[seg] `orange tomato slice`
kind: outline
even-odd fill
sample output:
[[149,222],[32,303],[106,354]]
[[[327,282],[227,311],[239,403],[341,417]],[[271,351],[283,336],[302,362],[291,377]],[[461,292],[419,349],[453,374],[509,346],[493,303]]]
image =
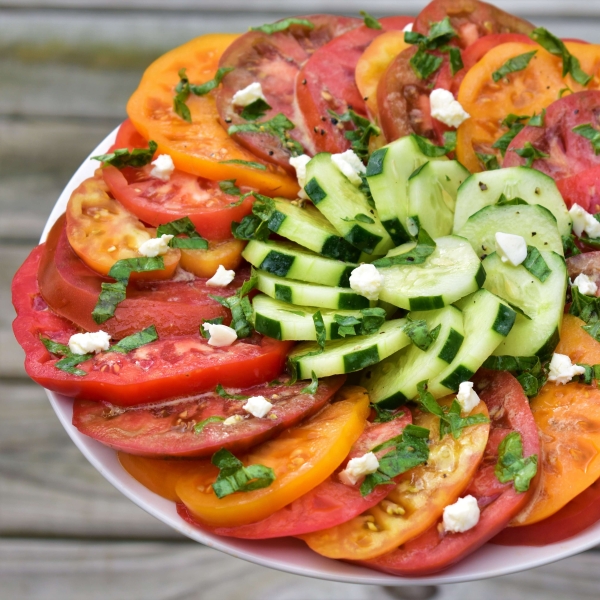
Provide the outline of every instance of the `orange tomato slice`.
[[240,265],[242,258],[241,254],[247,242],[236,239],[228,239],[230,240],[216,241],[208,240],[209,248],[205,250],[181,250],[180,266],[184,269],[200,277],[210,278],[215,274],[220,264],[227,270],[234,270]]
[[369,411],[369,397],[363,388],[351,386],[340,389],[334,402],[303,424],[287,430],[277,438],[256,447],[240,459],[245,465],[258,464],[273,468],[276,478],[270,486],[249,492],[240,492],[218,499],[211,486],[215,480],[219,470],[206,460],[203,467],[193,474],[179,479],[176,488],[176,494],[195,518],[212,526],[236,526],[258,521],[265,518],[315,487],[327,478],[342,462],[364,429]]
[[[147,68],[137,89],[128,101],[127,112],[136,129],[147,139],[153,139],[158,145],[158,153],[165,153],[170,155],[178,169],[213,180],[236,179],[238,184],[252,187],[265,194],[295,198],[299,188],[296,181],[289,176],[280,168],[263,162],[234,141],[220,124],[213,91],[201,97],[190,94],[187,103],[193,121],[189,123],[174,113],[173,106],[175,88],[179,81],[179,69],[186,68],[190,83],[200,84],[213,79],[217,70],[220,58],[224,51],[238,36],[233,34],[212,34],[199,37],[163,55]],[[263,168],[255,168],[238,164],[223,164],[232,160],[259,163]]]

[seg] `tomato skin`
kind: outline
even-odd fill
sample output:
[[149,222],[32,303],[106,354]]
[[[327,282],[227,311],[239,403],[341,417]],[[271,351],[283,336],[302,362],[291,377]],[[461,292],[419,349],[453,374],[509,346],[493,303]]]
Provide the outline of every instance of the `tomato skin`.
[[[73,411],[73,425],[83,433],[116,450],[143,457],[165,458],[170,457],[208,457],[223,447],[236,454],[275,436],[283,430],[294,426],[301,420],[311,416],[321,409],[345,382],[345,375],[320,380],[317,394],[308,394],[300,392],[306,385],[305,381],[289,386],[285,377],[279,386],[261,385],[235,392],[247,396],[263,396],[273,403],[272,413],[276,418],[255,418],[242,409],[244,403],[239,400],[223,398],[213,391],[199,397],[182,398],[175,402],[170,399],[163,405],[154,403],[149,406],[138,405],[132,410],[114,410],[113,405],[75,399]],[[194,431],[194,425],[212,416],[227,418],[235,414],[246,417],[243,422],[232,426],[226,426],[220,423],[209,423],[198,433]]]
[[583,171],[569,177],[557,180],[556,184],[569,209],[574,204],[578,204],[587,211],[593,214],[600,211],[600,165]]
[[143,137],[136,129],[131,120],[128,117],[121,125],[118,130],[114,145],[110,149],[111,153],[115,149],[124,148],[128,148],[130,151],[135,148],[148,148],[148,140]]

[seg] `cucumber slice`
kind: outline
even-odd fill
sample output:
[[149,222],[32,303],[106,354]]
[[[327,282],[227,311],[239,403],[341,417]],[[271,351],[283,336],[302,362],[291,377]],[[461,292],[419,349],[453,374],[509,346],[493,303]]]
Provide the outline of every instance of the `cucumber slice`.
[[273,299],[263,294],[259,294],[252,300],[254,327],[258,332],[278,340],[316,340],[316,332],[312,316],[315,312],[320,311],[324,322],[327,340],[336,339],[350,339],[339,334],[339,325],[335,319],[335,315],[343,317],[354,317],[362,322],[367,316],[360,311],[337,310],[293,305]]
[[548,209],[556,218],[560,235],[569,235],[571,231],[571,219],[568,213],[565,203],[552,178],[534,169],[523,167],[510,167],[508,168],[488,171],[471,175],[462,185],[458,191],[455,213],[454,228],[455,233],[461,230],[470,216],[482,208],[497,203],[502,194],[509,200],[516,198],[520,198],[531,204],[539,204]]
[[307,165],[305,191],[315,206],[329,221],[346,241],[368,254],[384,255],[394,244],[364,194],[344,176],[331,160],[331,153],[318,153]]
[[496,251],[495,233],[501,232],[519,235],[523,237],[528,245],[536,247],[541,251],[551,251],[563,255],[562,239],[558,231],[556,220],[551,212],[541,205],[490,205],[471,215],[458,234],[469,240],[475,252],[482,258]]
[[433,378],[453,360],[462,345],[464,336],[463,325],[463,316],[460,310],[452,306],[448,306],[442,309],[434,311],[410,313],[410,318],[414,320],[425,319],[429,330],[441,325],[438,337],[426,352],[413,345],[392,356],[371,369],[367,369],[363,375],[361,383],[368,391],[372,402],[392,409],[417,396],[417,383]]
[[[480,261],[467,240],[456,235],[437,238],[435,251],[422,264],[408,265],[397,265],[378,269],[384,278],[380,299],[405,309],[416,310],[432,310],[451,304],[480,288],[485,280],[485,274]],[[389,252],[387,256],[395,256],[409,251],[416,244],[410,243]]]
[[414,171],[425,163],[433,161],[448,161],[447,157],[431,158],[424,155],[419,148],[411,135],[399,139],[373,152],[367,166],[366,175],[379,217],[383,225],[391,237],[395,245],[403,244],[411,239],[407,231],[408,205],[408,179]]
[[376,301],[371,301],[347,288],[323,286],[275,276],[264,271],[258,270],[257,289],[274,299],[301,306],[315,306],[321,308],[352,310],[359,310],[365,308],[373,307],[377,305]]
[[495,252],[482,261],[488,275],[484,287],[521,311],[528,317],[518,314],[513,328],[508,336],[494,351],[494,355],[530,356],[537,355],[544,359],[551,355],[559,340],[559,332],[562,320],[568,278],[565,261],[561,256],[553,252],[540,252],[552,272],[543,283],[522,266],[514,267],[509,264],[503,263]]
[[277,241],[264,241],[251,240],[241,254],[252,265],[262,270],[278,276],[331,286],[350,287],[349,280],[351,273],[358,265],[327,258],[311,252],[291,242]]
[[452,160],[427,162],[410,176],[408,184],[408,211],[409,219],[425,229],[431,237],[435,238],[451,234],[454,220],[454,210],[458,188],[467,178],[470,174],[458,161]]
[[307,204],[302,208],[292,204],[289,200],[274,198],[272,202],[271,212],[267,225],[270,230],[317,253],[327,257],[350,262],[358,262],[362,252],[340,237],[338,232],[329,222],[314,206]]
[[458,306],[463,312],[464,340],[453,361],[433,378],[429,380],[428,389],[436,399],[457,391],[461,382],[469,380],[502,341],[506,338],[514,324],[516,315],[514,311],[499,298],[485,289],[482,289],[457,302]]
[[289,356],[289,363],[294,365],[299,379],[310,379],[313,371],[318,378],[357,371],[381,361],[409,344],[410,340],[403,330],[407,319],[396,319],[385,323],[377,333],[370,335],[347,338],[342,340],[335,340],[326,344],[323,352],[315,355],[307,356],[310,352],[318,352],[319,346],[313,342],[307,342],[297,345]]

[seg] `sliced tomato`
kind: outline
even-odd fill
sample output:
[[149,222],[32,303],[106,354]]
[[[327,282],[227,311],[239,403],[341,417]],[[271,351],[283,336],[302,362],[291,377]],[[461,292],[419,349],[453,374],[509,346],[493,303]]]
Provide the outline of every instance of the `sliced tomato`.
[[569,177],[557,180],[556,184],[564,200],[569,208],[576,203],[592,214],[600,212],[600,166],[596,166],[578,173]]
[[128,148],[130,151],[135,148],[148,148],[148,140],[143,137],[136,129],[131,120],[126,118],[118,129],[116,139],[110,151],[120,148]]
[[246,492],[238,492],[219,499],[211,488],[219,471],[208,461],[192,475],[183,477],[177,482],[176,493],[194,517],[211,526],[236,526],[261,520],[303,495],[326,479],[344,459],[364,428],[369,411],[369,399],[365,389],[353,386],[342,388],[333,402],[306,422],[296,427],[287,430],[277,438],[254,448],[240,459],[246,466],[256,464],[272,468],[276,479],[267,487]]
[[358,61],[367,46],[385,31],[402,30],[413,18],[400,16],[380,19],[381,29],[373,29],[364,25],[335,38],[312,54],[297,76],[296,97],[315,151],[337,153],[350,148],[350,143],[345,136],[345,124],[330,115],[330,111],[339,114],[345,113],[350,108],[361,116],[367,116],[365,101],[356,84],[355,72]]
[[598,284],[600,281],[600,251],[596,251],[594,252],[587,252],[574,256],[568,258],[566,262],[570,280],[574,280],[579,274],[584,273]]
[[74,398],[102,402],[109,398],[116,406],[129,406],[159,401],[174,397],[201,393],[214,389],[217,384],[238,388],[247,387],[270,381],[282,373],[287,352],[292,344],[258,336],[249,339],[239,340],[229,347],[213,348],[199,334],[175,337],[166,337],[126,354],[103,352],[78,366],[88,374],[83,377],[66,373],[55,366],[59,358],[50,354],[40,340],[40,335],[63,344],[67,344],[71,335],[79,331],[72,323],[52,312],[41,296],[37,281],[37,275],[44,245],[35,248],[15,276],[12,287],[12,296],[17,315],[13,327],[17,340],[26,352],[25,368],[30,377],[45,388]]
[[[574,132],[574,128],[580,125],[589,124],[597,129],[600,125],[600,90],[589,90],[567,95],[548,106],[543,127],[525,127],[513,140],[509,146],[502,166],[523,166],[527,160],[519,156],[515,151],[524,147],[525,143],[529,142],[535,147],[549,156],[535,160],[533,164],[534,168],[558,180],[570,177],[584,171],[600,166],[600,156],[596,154],[590,140]],[[589,191],[584,197],[584,203],[589,204]],[[580,181],[577,189],[584,190],[584,182]]]
[[187,271],[192,273],[198,277],[209,278],[213,276],[221,265],[228,270],[234,270],[238,268],[242,261],[242,252],[246,245],[245,241],[232,238],[227,240],[217,241],[209,241],[209,246],[207,250],[195,249],[182,249],[181,253],[180,266]]
[[512,431],[520,432],[522,439],[524,456],[539,455],[540,448],[536,426],[527,399],[518,381],[507,372],[488,372],[482,371],[477,380],[481,399],[488,407],[491,420],[491,430],[483,461],[464,493],[477,498],[481,513],[479,522],[474,528],[462,533],[444,533],[437,522],[419,537],[412,539],[396,550],[372,560],[361,562],[365,566],[396,575],[417,576],[430,574],[444,569],[476,550],[505,527],[513,516],[518,513],[527,502],[536,485],[533,481],[529,492],[519,493],[515,491],[512,483],[500,484],[494,473],[499,443]]
[[[317,392],[313,394],[303,393],[306,382],[288,385],[288,377],[283,377],[278,385],[262,385],[234,392],[247,397],[264,396],[274,405],[267,418],[257,418],[243,410],[244,402],[234,398],[224,398],[214,391],[198,396],[169,401],[165,403],[139,406],[126,410],[104,403],[75,400],[73,412],[73,424],[83,433],[116,450],[145,457],[199,457],[210,456],[222,447],[234,452],[243,451],[272,437],[318,411],[344,383],[344,375],[320,380]],[[242,422],[232,425],[223,425],[221,421],[209,422],[197,433],[193,427],[211,417],[224,419],[234,415],[245,417]]]
[[[439,429],[439,417],[417,411],[414,415],[415,424],[430,429],[429,444],[430,453],[427,463],[416,467],[401,475],[395,488],[388,493],[386,499],[350,521],[331,528],[300,536],[311,549],[327,557],[354,560],[369,560],[388,552],[425,531],[440,517],[446,505],[454,503],[468,484],[481,461],[488,437],[489,424],[485,423],[473,426],[464,430],[458,440],[448,433],[440,440]],[[487,414],[486,404],[481,403],[473,409],[473,414]],[[388,510],[399,507],[398,511]]]
[[[306,15],[298,18],[308,20],[314,25],[313,29],[299,25],[292,25],[284,31],[268,34],[258,31],[250,31],[239,38],[226,50],[221,58],[219,66],[235,68],[224,79],[218,95],[217,104],[223,128],[248,122],[240,116],[240,110],[232,104],[233,94],[254,82],[260,82],[265,97],[271,108],[261,120],[267,120],[282,112],[296,127],[290,132],[291,137],[302,145],[309,154],[317,152],[312,138],[308,133],[303,117],[294,100],[297,82],[298,73],[311,55],[334,38],[358,27],[361,23],[360,19],[327,15]],[[261,159],[272,162],[293,175],[296,171],[289,165],[290,151],[280,139],[268,133],[238,133],[233,137]],[[336,68],[333,62],[329,68]]]
[[128,115],[136,130],[146,139],[153,139],[158,145],[158,154],[169,154],[178,169],[208,179],[217,180],[236,179],[238,184],[252,187],[267,195],[276,195],[295,198],[298,190],[297,181],[270,163],[263,163],[253,154],[235,142],[219,122],[214,91],[202,96],[190,95],[186,102],[191,114],[191,124],[173,112],[173,104],[177,86],[180,80],[178,73],[184,67],[191,83],[196,85],[212,80],[215,76],[222,53],[238,36],[230,34],[212,34],[199,37],[163,55],[148,67],[137,89],[131,97],[127,106]]
[[56,313],[68,319],[86,331],[95,331],[101,329],[111,334],[116,340],[154,324],[160,336],[196,334],[203,320],[223,317],[228,324],[230,320],[230,312],[209,296],[216,293],[226,297],[234,294],[249,276],[249,269],[245,267],[240,268],[231,284],[223,288],[206,287],[206,278],[183,277],[173,280],[145,282],[141,281],[131,281],[127,289],[127,298],[117,306],[114,317],[106,321],[100,326],[92,319],[92,312],[98,300],[102,283],[112,281],[97,274],[84,264],[71,247],[66,236],[64,216],[55,223],[50,233],[41,256],[38,278],[42,297]]

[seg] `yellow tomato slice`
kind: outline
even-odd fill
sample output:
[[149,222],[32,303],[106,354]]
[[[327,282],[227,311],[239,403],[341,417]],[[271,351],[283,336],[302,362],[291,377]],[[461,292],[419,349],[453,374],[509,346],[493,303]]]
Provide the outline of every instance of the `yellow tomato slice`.
[[342,462],[364,429],[369,411],[369,399],[365,389],[359,387],[349,386],[341,389],[334,401],[305,423],[286,431],[277,438],[254,448],[246,455],[240,458],[245,465],[258,464],[273,468],[276,480],[268,487],[248,492],[238,492],[219,499],[212,490],[211,484],[215,481],[218,470],[206,460],[204,467],[192,475],[182,477],[177,483],[176,494],[192,514],[201,521],[213,526],[236,526],[258,521],[265,518],[315,487],[327,478]]
[[[146,228],[138,218],[127,210],[118,202],[109,196],[107,186],[100,175],[86,180],[74,191],[68,202],[66,212],[66,231],[69,242],[75,252],[90,268],[103,275],[107,275],[114,263],[121,259],[138,258],[142,255],[137,250],[141,244],[150,239],[156,237],[156,229]],[[131,279],[168,279],[172,277],[180,258],[180,250],[170,249],[163,257],[164,269],[131,274]]]
[[[559,98],[560,91],[567,88],[575,92],[585,89],[597,89],[600,84],[598,76],[600,69],[600,46],[566,42],[567,49],[580,60],[582,69],[587,73],[594,76],[586,88],[573,80],[570,75],[562,78],[562,59],[549,53],[538,45],[519,43],[509,43],[496,46],[468,71],[460,86],[458,100],[463,107],[471,116],[458,128],[457,143],[457,159],[471,172],[481,171],[482,167],[475,153],[496,155],[501,164],[502,158],[499,150],[491,147],[507,130],[500,124],[511,113],[521,116],[533,116]],[[495,83],[491,75],[510,59],[533,50],[538,51],[525,69],[510,74]]]
[[[572,382],[564,385],[548,382],[531,402],[531,409],[540,433],[541,455],[539,466],[539,482],[529,504],[510,525],[528,525],[542,520],[557,512],[576,496],[585,490],[600,477],[600,390],[595,386]],[[582,329],[583,321],[571,315],[565,315],[561,329],[561,340],[555,352],[567,355],[575,362],[593,365],[600,363],[600,344]]]
[[196,276],[210,278],[215,274],[220,264],[227,270],[234,270],[240,265],[242,258],[241,254],[247,242],[236,239],[230,239],[219,241],[209,241],[209,248],[206,250],[181,250],[181,255],[180,264],[182,268],[195,274]]
[[[199,37],[163,55],[147,68],[137,89],[131,97],[127,106],[128,115],[135,127],[145,138],[154,140],[158,145],[158,153],[165,153],[170,155],[178,169],[212,180],[236,179],[238,184],[252,187],[267,195],[295,198],[298,190],[297,182],[286,174],[281,168],[262,162],[232,139],[220,124],[213,91],[203,96],[190,95],[186,103],[191,113],[192,122],[188,123],[173,111],[175,88],[179,81],[178,70],[185,68],[191,84],[201,84],[214,78],[220,58],[224,51],[238,36],[233,34],[211,34]],[[262,169],[236,164],[222,164],[231,160],[259,163],[263,165]]]
[[[312,550],[330,558],[361,560],[373,558],[390,551],[422,533],[438,521],[446,505],[454,503],[467,486],[482,459],[489,432],[489,423],[481,424],[464,429],[459,438],[455,439],[449,434],[439,440],[439,418],[433,415],[417,412],[413,424],[430,429],[430,455],[426,464],[412,469],[402,475],[400,481],[386,499],[356,518],[336,527],[300,536]],[[470,414],[488,414],[485,404],[481,402]]]

